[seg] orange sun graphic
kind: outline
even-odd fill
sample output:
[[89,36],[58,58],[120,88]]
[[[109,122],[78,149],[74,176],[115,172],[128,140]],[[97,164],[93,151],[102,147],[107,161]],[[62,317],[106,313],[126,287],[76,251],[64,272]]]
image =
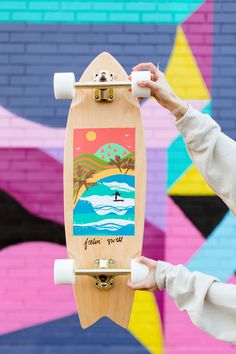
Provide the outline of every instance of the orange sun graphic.
[[94,131],[88,131],[86,134],[86,139],[89,141],[95,141],[96,139],[96,132]]

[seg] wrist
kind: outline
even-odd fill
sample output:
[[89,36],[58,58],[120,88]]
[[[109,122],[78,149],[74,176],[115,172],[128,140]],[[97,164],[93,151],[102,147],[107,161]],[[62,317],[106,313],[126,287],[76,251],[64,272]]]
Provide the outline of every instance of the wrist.
[[174,115],[177,121],[183,117],[186,113],[188,111],[189,105],[188,103],[178,98],[176,98],[176,99],[172,101],[172,103],[169,107],[170,112]]
[[166,105],[166,107],[171,113],[177,109],[178,107],[184,103],[184,101],[179,98],[175,96],[171,98]]

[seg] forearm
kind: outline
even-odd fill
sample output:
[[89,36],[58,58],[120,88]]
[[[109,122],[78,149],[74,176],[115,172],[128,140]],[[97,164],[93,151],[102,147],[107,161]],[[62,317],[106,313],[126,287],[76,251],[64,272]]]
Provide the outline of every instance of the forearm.
[[196,166],[203,177],[212,189],[216,192],[236,215],[236,190],[235,186],[236,176],[236,166],[235,162],[236,150],[236,142],[231,139],[221,132],[219,125],[208,115],[197,111],[190,106],[184,116],[176,122],[176,126],[184,138],[188,151],[193,162]]
[[216,338],[236,344],[236,286],[218,282],[216,278],[199,272],[189,272],[187,268],[182,265],[174,266],[168,263],[159,261],[157,264],[156,277],[157,284],[160,290],[165,289],[167,292],[175,302],[178,308],[182,311],[186,311],[194,324]]

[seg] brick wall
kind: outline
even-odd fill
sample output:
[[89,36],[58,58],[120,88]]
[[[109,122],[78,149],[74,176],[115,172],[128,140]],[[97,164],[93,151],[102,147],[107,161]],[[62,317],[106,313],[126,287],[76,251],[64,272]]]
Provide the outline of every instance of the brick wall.
[[[188,317],[178,311],[167,295],[162,293],[153,298],[136,298],[134,314],[139,320],[125,332],[105,318],[87,331],[82,330],[75,314],[76,310],[72,292],[68,287],[56,288],[52,281],[53,258],[65,257],[63,218],[62,168],[64,133],[69,102],[53,100],[52,73],[60,71],[74,71],[78,79],[91,60],[102,51],[110,51],[129,73],[134,64],[144,61],[158,62],[179,95],[193,104],[197,109],[210,113],[232,138],[236,137],[234,110],[236,76],[235,63],[235,1],[165,1],[157,0],[141,2],[81,1],[0,1],[0,243],[0,282],[0,353],[93,353],[103,353],[106,348],[111,353],[164,353],[168,354],[207,353],[233,353],[234,347],[210,338],[192,325]],[[228,210],[201,179],[188,156],[182,140],[173,124],[173,118],[152,100],[146,100],[141,107],[147,145],[148,175],[144,251],[145,256],[186,264],[191,268],[214,274],[226,281],[234,282],[234,263],[235,255],[232,244],[234,221]],[[217,225],[219,231],[217,235],[224,246],[218,249],[212,235]],[[160,314],[162,322],[158,320]]]

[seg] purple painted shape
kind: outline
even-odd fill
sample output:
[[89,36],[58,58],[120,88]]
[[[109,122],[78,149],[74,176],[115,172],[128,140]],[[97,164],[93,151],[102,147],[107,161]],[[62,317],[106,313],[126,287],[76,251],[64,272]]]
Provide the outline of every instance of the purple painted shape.
[[147,148],[167,148],[169,145],[179,134],[173,122],[173,116],[167,110],[157,103],[157,102],[154,98],[146,99],[142,105],[141,110],[144,129],[145,135],[145,140]]
[[[164,232],[146,220],[145,221],[144,236],[143,243],[143,247],[142,254],[143,256],[157,260],[164,260],[165,256],[165,236]],[[162,292],[156,292],[155,295],[159,310],[162,321],[163,324],[164,322],[164,293]]]
[[158,148],[160,149],[147,149],[147,183],[146,202],[146,206],[145,215],[146,219],[156,226],[164,230],[165,228],[166,202],[166,163],[167,153],[165,149]]
[[182,25],[182,27],[187,38],[192,51],[209,91],[211,91],[212,83],[212,58],[213,36],[213,0],[206,0],[204,4],[197,9]]
[[53,158],[57,161],[63,164],[64,158],[64,148],[60,148],[61,147],[57,148],[43,148],[42,151],[43,151]]
[[0,148],[0,188],[2,189],[11,195],[26,209],[32,213],[40,217],[58,222],[62,224],[64,219],[63,214],[63,165],[39,149],[29,148]]

